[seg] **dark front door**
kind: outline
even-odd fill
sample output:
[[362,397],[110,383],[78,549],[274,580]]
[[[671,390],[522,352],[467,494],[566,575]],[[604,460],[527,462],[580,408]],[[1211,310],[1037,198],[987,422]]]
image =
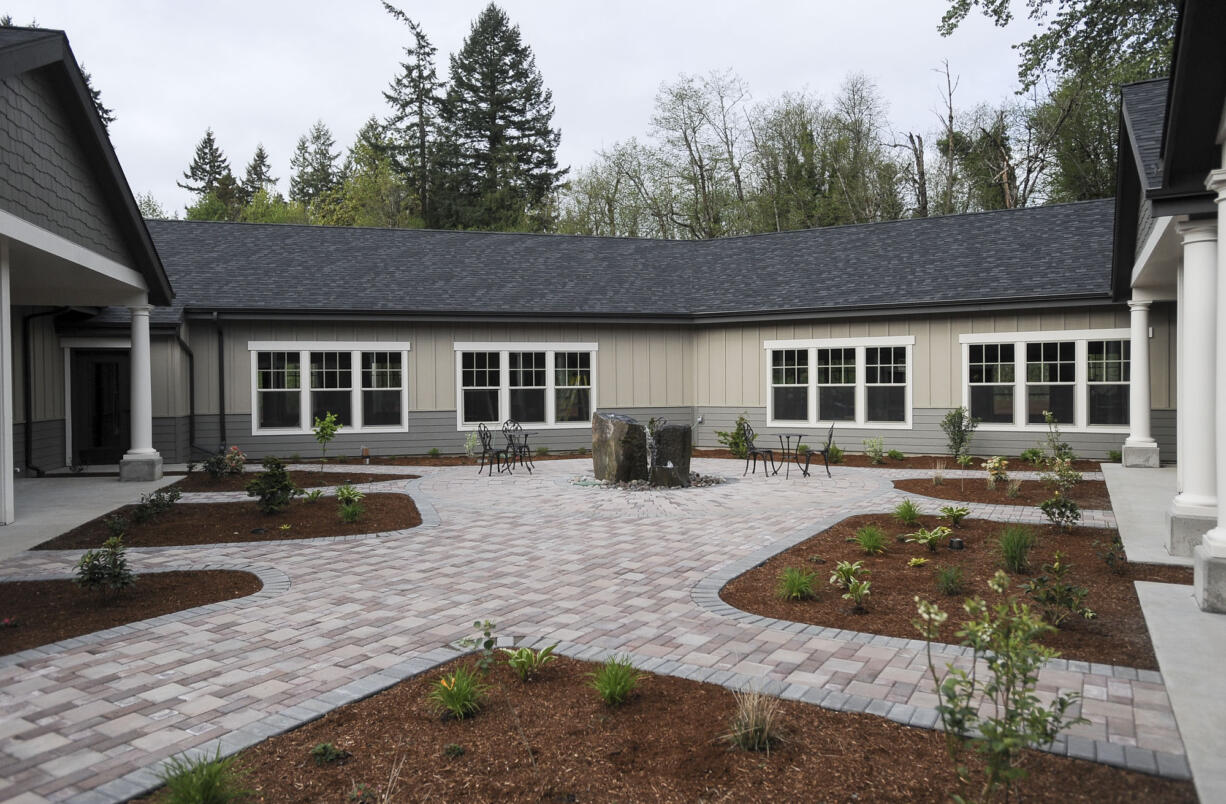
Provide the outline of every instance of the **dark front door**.
[[121,350],[73,350],[71,380],[73,457],[77,465],[117,464],[130,446],[130,369],[128,352]]

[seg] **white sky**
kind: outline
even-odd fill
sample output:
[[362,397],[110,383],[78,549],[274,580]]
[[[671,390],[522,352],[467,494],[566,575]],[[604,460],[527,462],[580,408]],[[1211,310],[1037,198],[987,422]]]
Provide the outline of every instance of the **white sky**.
[[[532,49],[557,107],[553,124],[562,130],[559,163],[578,167],[589,162],[596,150],[647,132],[656,88],[680,74],[731,68],[748,82],[756,100],[806,88],[829,99],[850,71],[868,73],[889,105],[889,119],[901,131],[935,131],[941,79],[934,71],[945,58],[962,81],[954,100],[961,107],[1002,100],[1016,89],[1016,55],[1009,45],[1030,35],[1031,24],[1022,18],[1003,31],[976,14],[947,40],[935,32],[948,0],[653,0],[501,0],[501,4]],[[169,209],[181,212],[191,195],[176,187],[205,128],[211,125],[236,174],[241,174],[258,141],[268,149],[283,191],[288,187],[289,159],[297,138],[319,117],[330,126],[339,144],[347,147],[366,117],[387,113],[381,93],[396,72],[409,31],[384,12],[377,0],[213,0],[205,4],[166,0],[0,0],[0,13],[12,13],[15,23],[65,29],[74,52],[118,116],[110,134],[134,193],[150,192]],[[487,0],[401,1],[400,6],[421,24],[436,48],[441,76]]]

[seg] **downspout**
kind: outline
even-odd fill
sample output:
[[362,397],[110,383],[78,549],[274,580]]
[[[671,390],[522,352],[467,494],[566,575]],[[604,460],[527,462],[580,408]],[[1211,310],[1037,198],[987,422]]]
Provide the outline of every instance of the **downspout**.
[[219,314],[215,311],[212,316],[216,327],[217,347],[219,402],[219,425],[220,447],[223,451],[228,443],[226,424],[225,389],[224,348],[223,332]]
[[194,352],[182,337],[182,325],[177,330],[177,338],[179,346],[187,358],[188,371],[189,433],[189,452],[193,449],[210,455],[212,451],[199,445],[196,438],[196,417],[195,394],[196,387],[194,371]]
[[[33,464],[33,408],[32,373],[33,353],[31,333],[32,329],[31,322],[36,318],[60,314],[68,310],[68,306],[23,316],[22,323],[23,351],[23,412],[25,433],[24,438],[24,463],[28,470],[34,472],[37,477],[44,477],[45,471]],[[66,409],[65,416],[71,416],[71,411]]]

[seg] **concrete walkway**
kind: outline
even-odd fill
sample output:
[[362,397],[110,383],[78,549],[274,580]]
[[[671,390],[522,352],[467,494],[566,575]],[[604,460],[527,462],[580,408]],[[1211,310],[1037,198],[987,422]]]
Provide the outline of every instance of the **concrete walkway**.
[[1176,468],[1170,467],[1157,469],[1125,468],[1119,463],[1103,463],[1102,468],[1118,524],[1118,529],[1129,560],[1140,563],[1192,566],[1191,557],[1172,556],[1167,550],[1168,534],[1166,511],[1176,493]]
[[[420,480],[392,480],[378,488],[411,493],[423,514],[423,527],[359,538],[130,550],[138,571],[192,568],[245,568],[262,576],[266,588],[255,596],[187,611],[0,658],[0,800],[118,801],[155,786],[158,762],[174,753],[233,752],[450,659],[475,619],[494,619],[500,632],[530,644],[562,642],[563,653],[590,660],[625,653],[644,669],[737,687],[751,685],[834,709],[869,712],[919,726],[931,727],[937,719],[921,643],[765,619],[729,608],[717,598],[725,580],[852,513],[890,510],[904,495],[893,490],[890,479],[926,472],[836,468],[833,478],[741,478],[739,462],[696,460],[695,470],[730,478],[723,486],[667,492],[628,492],[578,486],[571,479],[590,470],[590,461],[542,461],[533,475],[478,477],[472,468],[368,468],[422,474]],[[1069,689],[1083,694],[1081,712],[1089,721],[1059,739],[1055,751],[1179,778],[1190,772],[1161,675],[1153,671],[1056,660],[1041,674],[1041,696]],[[79,551],[28,553],[0,562],[0,576],[53,577],[66,575]],[[974,516],[1041,522],[1036,508],[971,505]],[[966,664],[963,648],[939,647],[938,660]],[[921,507],[933,512],[947,501],[923,500]],[[1115,522],[1107,511],[1090,517],[1103,525]]]

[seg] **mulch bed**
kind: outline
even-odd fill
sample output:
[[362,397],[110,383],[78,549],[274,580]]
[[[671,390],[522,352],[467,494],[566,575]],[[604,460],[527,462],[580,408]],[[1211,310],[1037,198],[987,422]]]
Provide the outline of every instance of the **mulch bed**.
[[[830,462],[832,466],[842,466],[863,468],[910,469],[930,470],[939,464],[949,471],[962,469],[949,455],[909,455],[897,460],[885,457],[881,464],[873,464],[867,454],[846,452],[839,463]],[[693,457],[719,458],[745,461],[744,457],[738,458],[726,449],[703,449],[694,449]],[[1046,467],[1022,461],[1016,458],[1010,458],[1010,469],[1020,471],[1041,471]],[[1079,471],[1100,471],[1101,463],[1097,461],[1080,459],[1073,462],[1073,468]],[[763,436],[759,436],[758,444],[764,447],[773,447],[778,457],[777,441]],[[812,463],[818,466],[822,465],[822,456],[814,454]],[[977,458],[970,468],[979,469],[983,459]]]
[[[340,521],[336,499],[327,496],[315,502],[297,498],[285,510],[275,514],[262,514],[254,501],[206,503],[177,503],[170,510],[149,522],[138,524],[131,522],[131,510],[136,506],[125,506],[115,511],[128,517],[129,525],[123,544],[130,547],[177,546],[277,540],[288,540],[373,533],[410,528],[421,524],[421,516],[409,495],[397,493],[370,493],[361,502],[364,512],[355,524]],[[111,535],[103,521],[104,517],[99,517],[39,545],[33,549],[91,549],[99,546]]]
[[[1037,506],[1053,496],[1053,490],[1039,480],[1022,480],[1016,497],[1009,497],[1006,492],[1008,483],[997,483],[993,489],[988,488],[983,478],[946,478],[942,485],[934,485],[931,478],[912,478],[894,481],[895,488],[903,491],[940,499],[992,504]],[[1070,497],[1083,509],[1111,510],[1110,498],[1105,481],[1082,481],[1073,488]]]
[[[943,802],[960,789],[940,733],[903,726],[875,716],[834,712],[798,702],[780,701],[780,724],[785,737],[769,754],[736,750],[725,739],[735,706],[732,692],[721,687],[666,676],[646,675],[632,698],[617,709],[604,706],[586,683],[595,665],[561,658],[530,683],[524,685],[499,663],[492,673],[492,692],[481,712],[462,721],[443,720],[427,707],[428,686],[465,659],[399,684],[378,695],[334,710],[320,719],[242,751],[237,764],[248,771],[245,783],[259,802],[379,801],[388,788],[395,764],[402,760],[391,801],[685,802],[704,801],[854,801]],[[1078,801],[1195,802],[1192,782],[1167,780],[1038,752],[1026,752],[1021,763],[1031,775],[1021,783],[1027,801]],[[323,742],[353,755],[340,763],[317,766],[309,752]],[[967,755],[972,773],[979,774],[976,758]],[[370,798],[357,797],[365,785]]]
[[[848,518],[730,581],[721,592],[721,598],[734,607],[762,616],[903,638],[920,638],[911,621],[916,616],[915,595],[935,602],[952,615],[944,630],[943,641],[955,642],[956,622],[960,623],[962,597],[945,597],[937,590],[935,579],[938,567],[961,565],[966,581],[964,595],[995,599],[986,582],[1001,566],[996,538],[1004,524],[967,518],[953,533],[967,544],[965,550],[953,551],[943,546],[934,554],[922,545],[898,542],[896,537],[916,529],[899,524],[887,515],[863,515]],[[1080,527],[1066,533],[1052,526],[1031,526],[1038,539],[1031,555],[1032,575],[1038,574],[1058,549],[1071,561],[1070,583],[1090,589],[1085,604],[1098,615],[1095,619],[1069,618],[1059,631],[1043,640],[1065,658],[1151,669],[1158,669],[1133,582],[1150,581],[1191,585],[1192,568],[1129,563],[1125,574],[1113,574],[1097,553],[1116,534],[1114,530]],[[856,613],[827,580],[839,560],[863,561],[872,585],[866,613]],[[777,580],[786,566],[818,572],[814,582],[818,598],[806,601],[781,601],[776,594]],[[861,526],[875,524],[887,533],[887,554],[867,557],[851,539]],[[1021,588],[1031,578],[1014,575],[1011,590],[1024,598]],[[921,525],[928,528],[948,523],[936,516],[923,516]],[[931,559],[924,567],[908,567],[907,561],[915,556]]]
[[[335,470],[315,471],[292,470],[288,473],[292,482],[300,488],[307,489],[343,485],[413,479],[420,476],[410,474],[398,475],[380,474],[340,469]],[[257,473],[248,472],[241,474],[225,475],[216,479],[203,472],[193,472],[172,485],[185,493],[233,491],[245,491],[248,483],[255,479]]]
[[137,574],[135,583],[124,591],[108,596],[82,589],[70,580],[11,582],[0,584],[0,618],[15,618],[16,626],[0,628],[0,654],[7,654],[114,627],[178,611],[253,594],[263,588],[259,578],[251,573],[235,571],[193,571]]

